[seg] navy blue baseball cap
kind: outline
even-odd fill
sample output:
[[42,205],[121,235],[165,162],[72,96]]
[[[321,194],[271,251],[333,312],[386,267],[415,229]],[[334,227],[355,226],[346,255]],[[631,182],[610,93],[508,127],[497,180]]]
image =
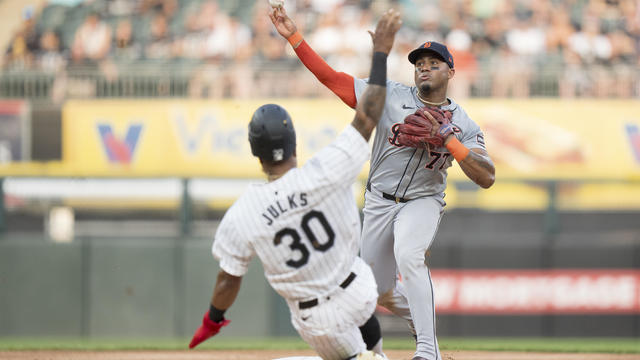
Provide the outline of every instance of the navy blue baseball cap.
[[420,46],[409,53],[408,58],[411,63],[414,64],[419,56],[420,55],[426,52],[432,52],[438,55],[442,60],[448,64],[450,68],[454,68],[453,58],[451,54],[446,46],[440,43],[431,41],[421,44]]

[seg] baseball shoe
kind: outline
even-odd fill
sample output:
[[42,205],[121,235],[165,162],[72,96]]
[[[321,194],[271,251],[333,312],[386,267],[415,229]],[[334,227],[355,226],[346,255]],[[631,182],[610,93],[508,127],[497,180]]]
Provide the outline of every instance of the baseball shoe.
[[412,359],[413,360],[426,360],[428,359],[418,356],[417,356]]
[[361,353],[357,356],[356,360],[383,360],[385,359],[378,354],[377,354],[372,351],[368,351]]

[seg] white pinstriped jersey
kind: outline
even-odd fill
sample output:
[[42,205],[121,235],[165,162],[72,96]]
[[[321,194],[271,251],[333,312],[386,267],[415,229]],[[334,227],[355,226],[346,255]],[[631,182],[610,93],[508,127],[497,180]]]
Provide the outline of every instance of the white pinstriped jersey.
[[260,258],[267,279],[276,292],[288,300],[304,300],[318,297],[335,289],[348,275],[358,253],[360,234],[360,218],[351,187],[363,165],[368,159],[370,150],[368,144],[358,131],[349,124],[334,142],[321,150],[302,167],[291,169],[279,179],[268,183],[251,185],[225,214],[216,233],[211,253],[220,261],[220,267],[226,272],[235,276],[243,276],[246,272],[251,259],[256,255]]
[[[375,189],[396,196],[411,199],[443,193],[446,187],[447,170],[452,164],[453,158],[448,150],[444,147],[425,150],[399,146],[396,141],[397,132],[394,133],[394,125],[402,123],[405,117],[425,105],[417,98],[417,88],[408,86],[394,81],[387,81],[387,88],[385,108],[376,130],[372,151],[369,181]],[[480,128],[456,102],[449,98],[450,104],[440,108],[451,111],[454,133],[460,142],[470,149],[475,148],[485,149],[484,136]],[[367,85],[367,80],[355,79],[354,84],[356,96],[359,101]]]

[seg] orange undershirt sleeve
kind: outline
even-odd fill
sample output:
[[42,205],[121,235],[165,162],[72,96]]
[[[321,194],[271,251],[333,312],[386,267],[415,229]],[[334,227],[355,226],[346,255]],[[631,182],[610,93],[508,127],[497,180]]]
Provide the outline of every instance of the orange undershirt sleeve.
[[356,107],[357,102],[354,85],[354,79],[351,75],[341,72],[337,72],[332,68],[303,40],[298,47],[294,49],[297,55],[302,62],[316,77],[319,81],[333,92],[346,104],[352,108]]

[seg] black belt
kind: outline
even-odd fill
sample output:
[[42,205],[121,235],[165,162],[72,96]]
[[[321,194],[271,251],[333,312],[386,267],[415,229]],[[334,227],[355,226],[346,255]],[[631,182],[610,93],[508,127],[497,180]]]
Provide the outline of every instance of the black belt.
[[[386,192],[381,192],[383,198],[394,201],[397,203],[405,203],[409,201],[409,199],[394,196],[390,194],[384,193]],[[367,183],[367,190],[371,192],[371,187],[370,183]]]
[[[318,299],[316,298],[311,300],[300,302],[299,303],[299,309],[306,309],[311,308],[317,305],[318,305]],[[348,276],[339,286],[344,289],[346,289],[352,282],[356,277],[356,274],[352,271]]]

